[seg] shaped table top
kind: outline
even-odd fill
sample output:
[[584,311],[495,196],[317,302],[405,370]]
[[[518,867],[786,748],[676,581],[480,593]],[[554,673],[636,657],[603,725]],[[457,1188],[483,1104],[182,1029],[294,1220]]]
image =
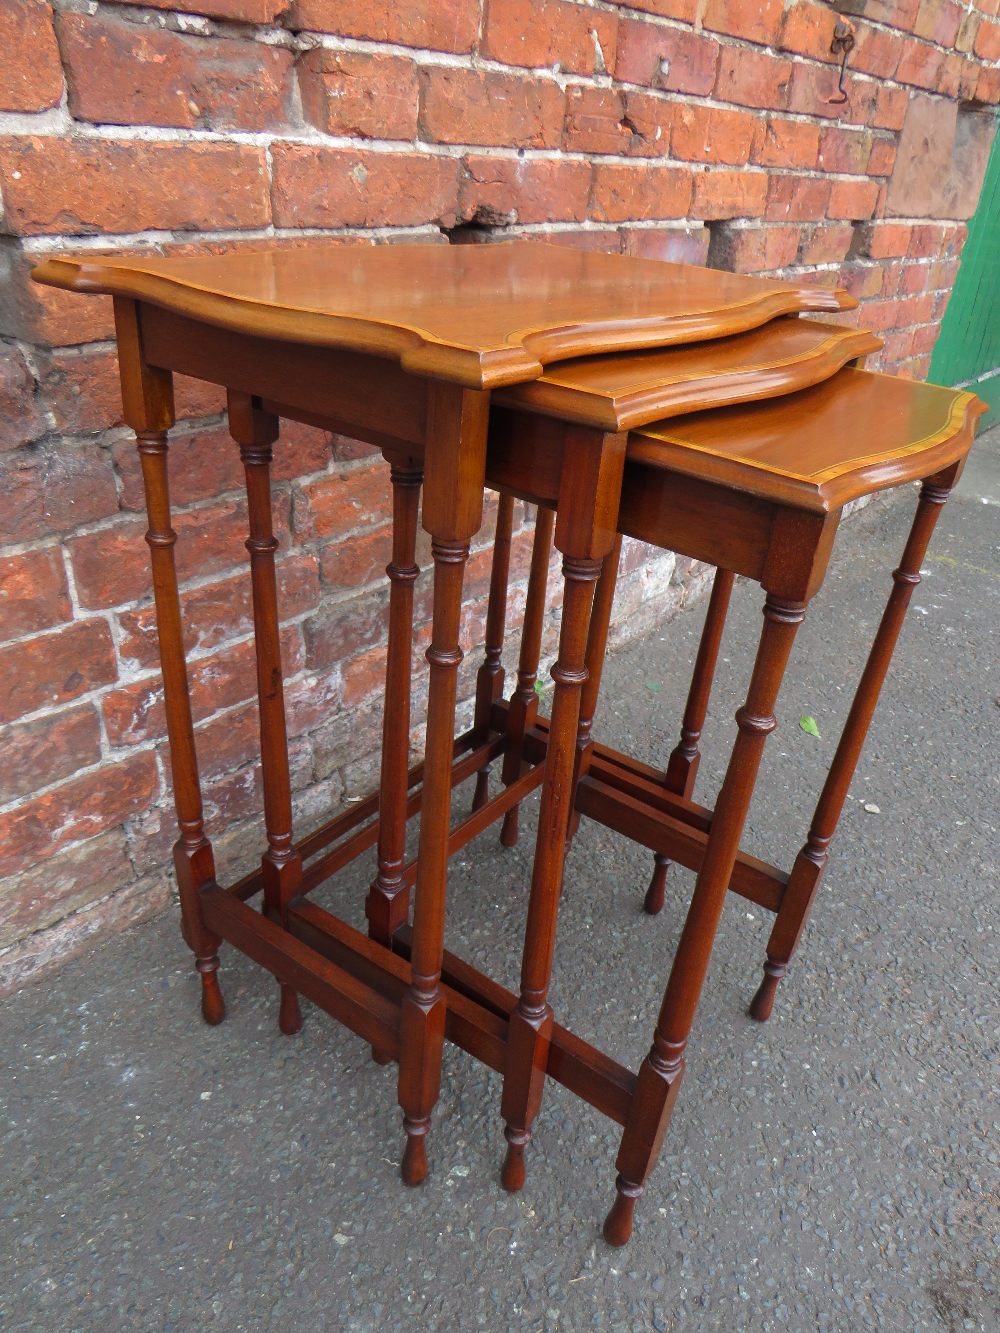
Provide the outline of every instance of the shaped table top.
[[847,367],[817,386],[767,401],[681,416],[634,431],[629,438],[628,459],[706,480],[714,481],[769,499],[785,500],[817,512],[828,512],[861,495],[932,475],[961,458],[971,446],[976,422],[987,407],[975,394]]
[[110,294],[148,302],[207,323],[266,338],[359,350],[396,360],[407,370],[477,388],[524,382],[540,376],[544,364],[566,358],[711,339],[755,328],[781,314],[849,309],[857,303],[845,292],[700,268],[532,242],[464,246],[400,245],[241,250],[220,255],[170,258],[81,256],[48,259],[33,270],[35,281],[73,291]]

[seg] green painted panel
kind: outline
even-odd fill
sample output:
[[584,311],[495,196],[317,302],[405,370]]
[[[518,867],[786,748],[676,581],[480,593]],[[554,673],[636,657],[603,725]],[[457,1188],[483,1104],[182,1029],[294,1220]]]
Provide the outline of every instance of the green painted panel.
[[992,382],[988,372],[1000,370],[1000,135],[996,135],[977,210],[971,221],[958,275],[932,359],[930,380],[950,385],[970,383],[991,406],[990,421],[1000,416],[1000,375]]

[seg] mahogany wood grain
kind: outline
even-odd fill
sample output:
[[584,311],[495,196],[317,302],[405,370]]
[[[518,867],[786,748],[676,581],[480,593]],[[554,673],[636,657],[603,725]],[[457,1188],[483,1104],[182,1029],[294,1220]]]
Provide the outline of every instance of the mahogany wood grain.
[[75,291],[126,296],[233,332],[303,344],[354,349],[398,362],[406,371],[480,389],[535,378],[547,362],[601,352],[697,341],[757,327],[782,314],[852,308],[857,302],[845,292],[656,261],[520,241],[486,246],[412,246],[270,249],[207,256],[143,257],[68,256],[46,260],[32,271],[36,281]]
[[180,836],[172,851],[182,913],[182,934],[193,952],[202,987],[201,1009],[206,1022],[216,1026],[226,1015],[217,975],[219,935],[204,920],[202,894],[214,886],[216,877],[212,847],[205,833],[203,808],[194,736],[174,551],[177,537],[171,525],[167,463],[168,431],[174,420],[172,374],[152,368],[144,361],[136,309],[133,302],[117,299],[114,305],[125,421],[135,431],[143,478],[148,525],[146,540],[150,554],[174,798]]
[[[485,632],[484,660],[477,675],[474,723],[475,728],[486,733],[493,705],[503,694],[505,675],[501,660],[505,635],[514,507],[514,497],[506,492],[500,492],[498,504]],[[489,794],[489,779],[491,766],[487,764],[478,773],[472,804],[474,812],[487,802]]]

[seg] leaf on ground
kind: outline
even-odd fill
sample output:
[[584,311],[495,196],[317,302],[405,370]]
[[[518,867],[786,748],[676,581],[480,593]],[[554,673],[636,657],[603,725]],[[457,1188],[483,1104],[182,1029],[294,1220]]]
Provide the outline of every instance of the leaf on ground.
[[802,715],[799,720],[800,729],[807,734],[820,740],[821,736],[816,720],[810,715]]
[[534,684],[534,691],[536,696],[540,697],[544,694],[545,686],[541,681],[536,680]]
[[662,691],[663,687],[662,682],[652,681],[647,681],[645,684],[645,688],[651,692],[658,693]]

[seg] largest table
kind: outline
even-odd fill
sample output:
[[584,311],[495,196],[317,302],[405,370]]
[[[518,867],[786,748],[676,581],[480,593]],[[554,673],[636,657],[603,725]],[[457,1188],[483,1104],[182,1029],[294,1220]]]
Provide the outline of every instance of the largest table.
[[[427,1173],[425,1138],[438,1094],[444,1034],[493,1064],[505,1039],[504,1002],[488,979],[466,968],[463,986],[442,986],[445,905],[452,785],[488,760],[488,744],[456,757],[454,735],[462,586],[471,540],[482,524],[490,391],[535,380],[553,360],[722,337],[755,328],[782,314],[853,305],[845,293],[674,265],[526,243],[480,247],[391,246],[337,250],[315,247],[176,259],[58,258],[37,267],[36,280],[70,290],[113,295],[126,421],[136,432],[143,473],[175,802],[180,832],[174,855],[184,932],[202,978],[204,1017],[217,1024],[225,1012],[218,980],[218,943],[224,938],[272,971],[281,984],[280,1022],[287,1032],[299,1028],[297,993],[304,994],[373,1044],[379,1058],[399,1060],[398,1092],[407,1138],[401,1173],[414,1184]],[[270,465],[281,416],[323,425],[380,446],[392,469],[394,532],[381,792],[305,840],[293,836],[270,496]],[[230,426],[246,472],[267,846],[259,872],[226,891],[219,886],[204,823],[183,640],[167,474],[168,432],[174,421],[172,377],[175,372],[215,382],[228,389]],[[424,482],[422,524],[431,536],[434,583],[425,761],[417,775],[406,771],[415,538],[420,482]],[[375,841],[374,827],[362,823],[378,809],[378,873],[368,904],[371,940],[325,913],[322,932],[291,908],[305,892]],[[561,1028],[553,1033],[548,1072],[607,1110],[618,1108],[632,1075]],[[408,961],[388,948],[406,907],[405,822],[418,804],[421,816]],[[536,767],[465,823],[464,839],[518,802],[542,777]],[[614,519],[593,526],[590,555],[601,560],[614,543]],[[246,905],[263,888],[263,912]]]

